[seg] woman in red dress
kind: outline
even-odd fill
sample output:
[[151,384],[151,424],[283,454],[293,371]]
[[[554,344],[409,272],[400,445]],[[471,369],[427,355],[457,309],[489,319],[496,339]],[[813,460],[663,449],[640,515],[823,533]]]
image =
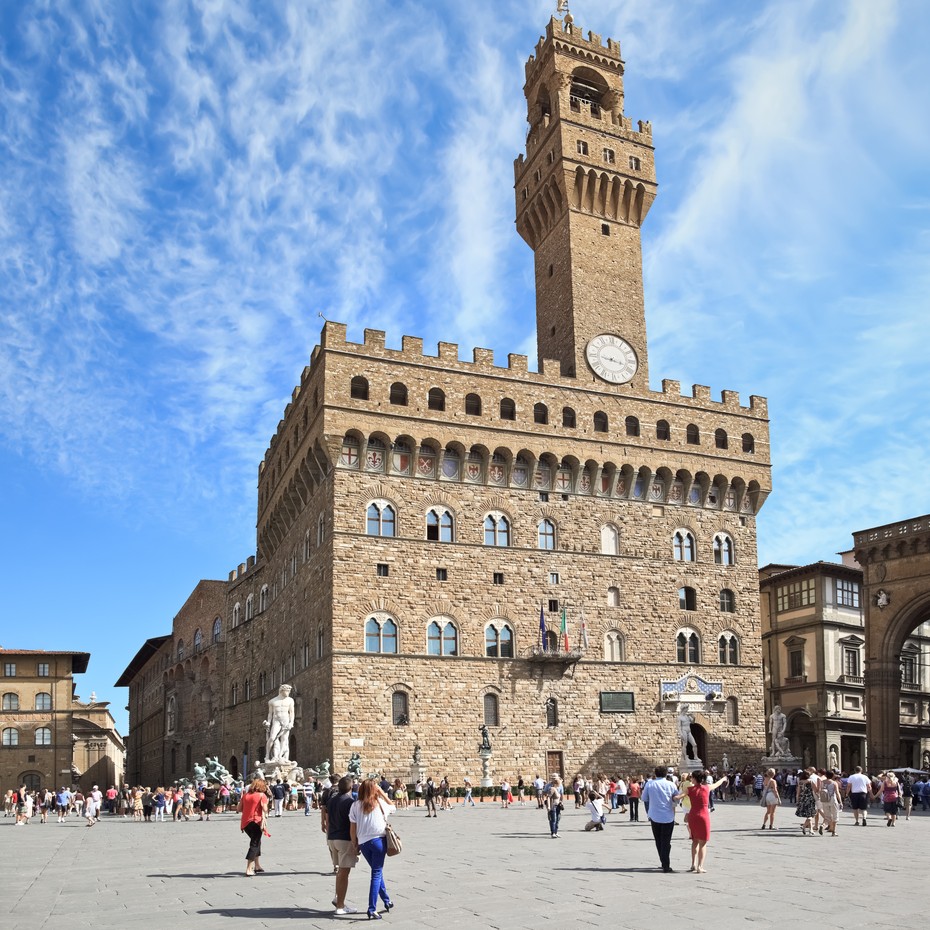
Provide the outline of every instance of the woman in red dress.
[[707,784],[708,774],[704,771],[695,771],[690,774],[692,785],[686,790],[691,804],[688,821],[692,842],[691,856],[692,860],[690,872],[705,873],[704,864],[707,844],[710,834],[709,800],[711,792],[727,782],[726,776],[711,784]]

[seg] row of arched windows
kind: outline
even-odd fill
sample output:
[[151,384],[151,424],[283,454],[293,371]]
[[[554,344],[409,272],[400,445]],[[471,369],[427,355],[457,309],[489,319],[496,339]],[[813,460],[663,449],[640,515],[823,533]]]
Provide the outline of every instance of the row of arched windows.
[[[399,654],[399,625],[394,618],[385,614],[370,615],[365,624],[365,651],[369,653]],[[451,618],[441,617],[430,621],[426,629],[426,654],[436,656],[460,656],[460,636],[458,627]],[[484,627],[484,656],[492,658],[515,658],[514,631],[510,624],[502,620],[493,620]],[[676,660],[680,663],[698,664],[702,662],[700,635],[692,628],[682,628],[676,635]],[[739,664],[740,649],[738,636],[732,630],[726,630],[718,636],[718,664]],[[626,657],[626,645],[624,635],[618,629],[610,629],[604,634],[603,657],[605,661],[624,661]],[[549,629],[547,647],[555,651],[559,644],[558,635]]]
[[[686,628],[678,632],[676,638],[676,658],[678,663],[687,664],[699,664],[703,661],[702,657],[701,640],[697,632],[692,629]],[[718,655],[718,663],[722,665],[738,665],[740,661],[740,645],[738,637],[734,632],[727,630],[720,634],[717,639]]]
[[[405,384],[398,381],[390,385],[388,399],[393,406],[409,406],[409,391]],[[442,412],[447,410],[446,393],[441,388],[433,387],[427,392],[427,409]],[[353,399],[370,400],[370,387],[368,379],[362,376],[356,376],[351,379],[350,395]],[[463,409],[467,416],[482,416],[484,406],[481,396],[476,393],[467,393],[463,401]],[[513,422],[517,420],[517,406],[513,398],[505,397],[499,401],[498,412],[500,420]],[[540,402],[533,405],[532,419],[535,424],[548,425],[552,415],[547,405]],[[629,437],[639,437],[643,435],[640,420],[632,414],[624,418],[624,434]],[[592,421],[593,431],[605,433],[609,431],[608,415],[603,411],[593,413]],[[670,441],[672,431],[668,420],[660,419],[655,425],[655,439],[661,441]],[[577,417],[574,408],[566,406],[561,409],[561,425],[567,428],[577,428]],[[697,424],[688,424],[685,429],[685,440],[688,445],[701,445],[701,434]],[[714,447],[720,449],[729,449],[730,438],[724,429],[719,428],[714,433]],[[755,452],[754,436],[748,432],[741,435],[741,448],[744,453],[751,454]]]
[[[17,711],[21,709],[19,694],[13,692],[7,692],[2,695],[2,711]],[[34,710],[41,711],[48,711],[52,709],[52,697],[50,693],[46,692],[39,692],[35,695],[34,702]]]
[[544,501],[552,493],[607,497],[660,504],[664,503],[752,514],[761,500],[758,482],[699,472],[695,475],[683,469],[674,472],[663,467],[654,471],[646,466],[636,468],[629,464],[618,466],[611,462],[580,461],[570,456],[560,458],[550,453],[535,454],[524,449],[515,455],[507,448],[498,448],[493,452],[482,446],[465,447],[455,442],[443,446],[429,438],[418,445],[411,437],[399,437],[392,442],[382,435],[365,436],[353,431],[344,435],[338,464],[340,468],[376,474],[386,474],[536,491]]
[[[392,617],[385,615],[372,615],[365,622],[365,651],[371,653],[398,654],[399,648],[398,625]],[[436,618],[428,624],[426,632],[426,651],[427,655],[446,656],[459,656],[459,632],[456,623],[448,618]],[[514,634],[511,626],[504,621],[495,621],[486,624],[484,632],[484,656],[492,658],[514,658]]]
[[[211,644],[216,644],[221,640],[222,627],[221,617],[216,617],[213,623],[211,633]],[[193,655],[199,654],[203,648],[203,634],[201,628],[196,628],[193,638]],[[186,645],[184,639],[178,639],[176,646],[177,661],[180,662],[184,661],[186,650]]]
[[[38,747],[48,746],[52,746],[52,731],[50,727],[37,727],[34,732],[34,745]],[[20,745],[20,734],[18,729],[14,727],[7,727],[2,730],[2,747],[14,747]]]
[[[366,513],[366,531],[368,535],[394,538],[397,534],[398,513],[394,505],[382,498],[369,503]],[[455,518],[449,508],[431,507],[425,515],[425,539],[450,543],[456,541]],[[483,541],[485,545],[510,547],[512,540],[511,519],[506,515],[496,511],[485,515],[483,522]],[[677,529],[672,538],[672,554],[676,561],[697,562],[697,545],[694,533],[686,529]],[[735,565],[735,548],[733,538],[726,532],[717,532],[713,538],[713,555],[715,564]],[[550,551],[557,549],[557,525],[551,518],[545,518],[537,522],[536,533],[537,548]],[[601,531],[601,550],[602,554],[619,555],[619,531],[613,523],[603,524]]]
[[[684,586],[678,589],[679,609],[689,611],[695,611],[698,609],[697,602],[697,594],[695,588],[688,586]],[[725,588],[720,591],[719,596],[719,612],[732,613],[736,611],[736,599],[733,591]]]
[[[392,720],[393,726],[407,726],[410,722],[410,697],[408,691],[398,689],[393,692],[391,706]],[[484,695],[482,703],[484,725],[496,727],[500,725],[499,700],[497,693],[489,692]]]

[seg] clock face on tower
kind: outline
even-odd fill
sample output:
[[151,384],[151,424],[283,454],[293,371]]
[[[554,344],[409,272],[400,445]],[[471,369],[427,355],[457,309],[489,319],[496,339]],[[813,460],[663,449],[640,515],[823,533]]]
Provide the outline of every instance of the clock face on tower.
[[611,383],[619,384],[629,382],[637,371],[638,363],[635,351],[624,339],[611,334],[601,334],[588,341],[585,352],[588,363],[597,376]]

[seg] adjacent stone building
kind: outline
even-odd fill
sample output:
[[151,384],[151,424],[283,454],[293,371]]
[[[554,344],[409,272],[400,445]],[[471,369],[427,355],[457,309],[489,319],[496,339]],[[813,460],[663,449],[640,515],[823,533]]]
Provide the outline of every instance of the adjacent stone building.
[[[384,332],[366,329],[363,343],[350,342],[342,324],[327,322],[259,467],[257,552],[229,576],[223,620],[223,676],[211,681],[210,706],[224,723],[200,732],[205,750],[245,769],[261,756],[267,700],[285,680],[293,685],[298,715],[290,753],[305,766],[330,759],[338,771],[359,751],[365,770],[406,775],[417,743],[430,772],[477,775],[478,725],[489,726],[495,775],[645,768],[680,756],[675,720],[682,702],[689,703],[703,760],[757,761],[763,749],[763,706],[755,519],[771,487],[766,400],[724,391],[719,401],[702,385],[683,395],[676,380],[650,390],[639,229],[657,192],[651,126],[625,117],[620,44],[583,31],[569,17],[551,20],[526,66],[527,145],[515,164],[517,229],[535,254],[539,364],[535,372],[519,354],[498,366],[490,350],[478,348],[464,361],[454,343],[426,354],[422,340],[404,335],[400,348],[388,348]],[[131,685],[131,731],[151,721],[153,754],[159,718],[166,733],[171,685],[191,682],[179,700],[197,702],[196,663],[178,655],[176,631],[171,640],[153,641],[119,682]],[[149,687],[149,710],[135,709]]]
[[[788,719],[787,732],[793,755],[819,767],[837,765],[849,772],[858,764],[877,772],[887,766],[930,766],[930,674],[925,656],[930,655],[930,518],[922,517],[854,534],[856,549],[842,554],[842,563],[818,562],[804,566],[768,565],[760,570],[763,660],[768,706],[780,705]],[[873,591],[866,588],[860,558],[873,575]]]
[[106,702],[99,702],[93,697],[85,703],[76,696],[73,676],[86,671],[91,656],[85,652],[0,649],[0,689],[2,696],[0,715],[0,784],[7,788],[25,784],[30,788],[76,785],[86,789],[95,784],[113,784],[123,776],[124,746]]
[[128,759],[127,776],[131,783],[153,787],[172,783],[191,774],[194,762],[219,753],[226,743],[224,728],[227,718],[224,696],[225,655],[224,616],[226,612],[226,583],[219,581],[204,580],[199,582],[173,621],[171,633],[146,640],[115,685],[129,687],[129,708],[130,729],[127,738]]

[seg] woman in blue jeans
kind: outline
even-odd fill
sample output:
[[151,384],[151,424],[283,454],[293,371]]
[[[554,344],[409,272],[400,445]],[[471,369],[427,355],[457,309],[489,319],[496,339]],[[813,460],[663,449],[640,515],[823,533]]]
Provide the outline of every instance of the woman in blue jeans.
[[394,905],[387,892],[383,877],[383,869],[386,852],[386,818],[396,810],[374,779],[367,779],[359,786],[358,797],[349,811],[350,835],[353,843],[367,861],[371,869],[371,878],[367,913],[368,919],[382,919],[377,910],[378,897],[382,899],[386,911],[390,911]]
[[562,780],[559,775],[553,775],[546,791],[544,804],[548,814],[551,838],[558,838],[559,821],[563,806],[563,789]]

